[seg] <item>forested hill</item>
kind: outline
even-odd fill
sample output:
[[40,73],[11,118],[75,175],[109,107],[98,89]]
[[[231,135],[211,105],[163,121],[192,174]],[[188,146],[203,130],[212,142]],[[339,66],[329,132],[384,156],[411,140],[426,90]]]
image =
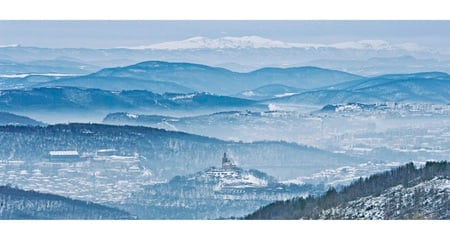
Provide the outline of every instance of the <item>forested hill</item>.
[[33,191],[26,191],[8,186],[0,186],[0,219],[84,219],[90,219],[94,220],[105,219],[132,219],[135,217],[124,211],[90,202],[75,200],[57,195],[40,193]]
[[338,192],[331,187],[324,195],[317,197],[297,198],[285,201],[279,201],[266,206],[245,217],[245,219],[450,219],[450,162],[427,162],[424,167],[417,168],[411,163],[401,167],[363,179],[361,178]]

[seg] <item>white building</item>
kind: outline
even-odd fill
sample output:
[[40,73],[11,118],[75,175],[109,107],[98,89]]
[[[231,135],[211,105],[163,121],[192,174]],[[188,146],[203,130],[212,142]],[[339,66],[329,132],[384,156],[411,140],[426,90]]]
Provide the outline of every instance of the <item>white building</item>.
[[67,151],[50,151],[49,153],[50,161],[61,162],[72,162],[79,161],[81,160],[78,151],[74,150],[71,150]]
[[115,150],[117,149],[99,149],[98,151],[97,149],[96,155],[99,156],[111,156],[115,155],[117,151]]

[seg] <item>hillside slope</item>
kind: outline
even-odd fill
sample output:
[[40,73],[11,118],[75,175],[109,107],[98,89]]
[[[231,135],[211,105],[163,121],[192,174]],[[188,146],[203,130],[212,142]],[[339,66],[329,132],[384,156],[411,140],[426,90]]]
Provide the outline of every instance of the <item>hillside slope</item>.
[[331,208],[321,211],[319,215],[319,219],[412,219],[450,219],[450,202],[449,198],[450,188],[450,179],[442,177],[437,177],[430,180],[425,181],[410,187],[399,185],[388,189],[378,196],[363,197],[353,201]]
[[37,121],[28,117],[14,114],[6,112],[0,112],[0,125],[22,125],[37,126],[44,125],[44,123]]
[[138,216],[142,219],[208,219],[229,218],[242,215],[276,200],[282,200],[310,193],[319,193],[323,192],[323,186],[285,184],[278,182],[275,178],[257,170],[250,169],[250,170],[240,168],[236,166],[225,165],[221,167],[211,167],[193,174],[182,176],[176,176],[167,182],[147,186],[141,191],[134,193],[128,200],[126,205],[116,205]]
[[98,220],[103,219],[132,219],[133,217],[129,213],[113,208],[104,206],[90,202],[75,200],[57,195],[40,193],[33,191],[26,191],[8,186],[0,186],[0,219],[94,219]]
[[355,102],[364,103],[397,102],[403,102],[440,103],[447,104],[449,101],[450,77],[447,73],[437,72],[425,72],[421,73],[399,74],[386,75],[352,81],[326,87],[321,89],[309,91],[267,101],[273,103],[306,104],[326,105],[327,104],[343,104]]
[[411,163],[384,173],[374,175],[365,179],[360,179],[338,192],[334,189],[330,189],[321,197],[300,198],[272,203],[247,216],[246,219],[450,219],[450,180],[450,164],[446,162],[427,162],[423,168],[417,168]]

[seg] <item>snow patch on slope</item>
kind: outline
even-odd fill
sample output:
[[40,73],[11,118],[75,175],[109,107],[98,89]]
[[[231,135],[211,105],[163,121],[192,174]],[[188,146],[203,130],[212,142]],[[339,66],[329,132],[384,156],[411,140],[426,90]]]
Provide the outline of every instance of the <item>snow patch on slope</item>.
[[64,77],[79,76],[78,74],[74,74],[58,73],[42,73],[36,74],[25,73],[21,74],[0,74],[0,78],[25,78],[31,76],[40,76],[57,77]]
[[197,94],[195,92],[194,94],[190,94],[182,95],[170,98],[170,100],[174,101],[179,100],[193,99]]
[[352,41],[329,44],[313,43],[304,43],[286,42],[264,38],[259,36],[243,36],[241,37],[226,37],[218,38],[194,37],[179,41],[171,41],[148,45],[129,47],[120,47],[123,48],[141,50],[145,49],[162,50],[174,50],[197,49],[232,49],[255,48],[303,48],[307,49],[328,48],[343,49],[366,50],[396,50],[419,51],[428,50],[414,43],[403,43],[395,44],[382,40],[368,40]]
[[[440,205],[445,205],[445,201],[448,201],[448,196],[450,193],[450,179],[436,177],[431,180],[423,182],[411,187],[406,187],[399,185],[388,189],[379,196],[372,196],[364,197],[354,201],[349,202],[344,206],[340,206],[324,210],[320,214],[320,219],[395,219],[402,216],[401,209],[418,209],[419,207],[424,211],[417,217],[432,218],[435,211],[440,211]],[[448,208],[443,215],[450,215]],[[419,198],[416,194],[420,194]]]

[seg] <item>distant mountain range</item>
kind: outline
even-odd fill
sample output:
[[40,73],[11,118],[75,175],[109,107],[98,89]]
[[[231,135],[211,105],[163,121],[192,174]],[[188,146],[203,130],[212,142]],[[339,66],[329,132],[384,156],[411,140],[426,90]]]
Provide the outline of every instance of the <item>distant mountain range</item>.
[[0,89],[13,89],[26,88],[39,85],[39,84],[67,77],[70,77],[88,74],[101,68],[99,67],[88,64],[65,59],[43,60],[39,60],[27,62],[16,62],[8,60],[2,60],[0,55]]
[[447,73],[435,72],[384,75],[370,78],[366,78],[348,73],[314,67],[282,68],[266,68],[247,73],[232,72],[226,69],[188,63],[173,63],[157,61],[149,61],[125,67],[108,68],[89,75],[73,77],[56,77],[51,75],[31,76],[24,78],[11,78],[4,82],[4,86],[15,86],[19,89],[0,90],[0,110],[7,111],[14,109],[106,109],[111,111],[149,109],[176,109],[211,108],[210,110],[241,108],[282,104],[318,105],[358,103],[411,102],[440,103],[445,104],[450,103],[450,77]]
[[94,88],[117,91],[124,90],[146,90],[162,94],[167,92],[184,93],[197,91],[231,95],[246,90],[268,86],[286,85],[294,88],[307,89],[325,86],[363,78],[363,77],[343,72],[313,67],[273,68],[265,68],[245,73],[234,72],[226,69],[197,64],[176,62],[148,61],[125,67],[107,68],[88,75],[82,75],[75,71],[55,71],[39,65],[33,66],[40,71],[35,71],[14,63],[21,72],[17,70],[10,74],[8,70],[3,75],[0,68],[0,89],[9,89],[39,87],[69,86],[73,87]]
[[273,103],[306,104],[324,105],[328,104],[365,103],[400,102],[413,102],[442,103],[446,104],[450,102],[450,77],[447,73],[433,72],[428,73],[402,74],[385,75],[361,80],[352,81],[327,87],[319,90],[305,92],[285,97],[274,99],[267,101]]
[[[225,67],[240,72],[249,71],[267,67],[279,67],[314,66],[365,75],[377,75],[391,73],[420,72],[429,71],[450,71],[448,64],[448,53],[438,51],[412,43],[392,43],[382,40],[363,40],[357,41],[325,44],[321,43],[292,43],[255,36],[243,36],[241,37],[225,37],[214,39],[202,37],[195,37],[190,39],[124,48],[102,49],[64,48],[43,48],[15,45],[0,47],[0,61],[4,60],[29,65],[43,65],[35,61],[54,61],[54,66],[62,65],[71,68],[56,73],[79,73],[86,70],[90,73],[106,67],[119,66],[125,66],[140,62],[151,60],[157,60],[173,62],[188,62]],[[69,62],[82,64],[64,65]],[[22,71],[18,73],[31,73]]]
[[450,164],[446,162],[427,162],[424,167],[416,168],[412,163],[386,172],[373,175],[367,178],[358,180],[338,191],[330,189],[321,197],[296,198],[286,201],[281,201],[270,204],[247,216],[246,219],[450,219],[450,212],[449,208],[450,202]]
[[371,50],[396,50],[419,51],[426,51],[427,49],[416,44],[410,43],[394,44],[381,40],[365,40],[349,42],[343,42],[331,44],[297,43],[278,41],[256,36],[244,36],[240,37],[223,37],[214,39],[205,37],[194,37],[179,41],[172,41],[159,43],[145,46],[127,47],[122,48],[134,49],[173,50],[196,49],[229,49],[258,48],[295,48],[314,49],[323,48],[346,49]]
[[244,73],[234,72],[226,69],[197,64],[176,62],[148,61],[125,67],[109,68],[100,71],[89,75],[63,79],[44,83],[38,86],[52,87],[57,86],[69,86],[93,88],[97,88],[111,90],[144,89],[153,91],[158,93],[173,92],[185,93],[190,91],[209,92],[217,94],[224,94],[231,95],[242,91],[256,88],[271,84],[281,84],[296,88],[307,89],[321,87],[353,80],[362,79],[363,77],[343,72],[313,67],[275,68],[264,68],[252,72]]
[[0,90],[17,89],[22,89],[40,85],[40,84],[60,79],[71,75],[69,74],[16,74],[11,75],[0,75]]
[[12,77],[15,75],[32,74],[30,75],[55,74],[74,74],[78,75],[87,74],[100,69],[98,68],[100,67],[89,64],[72,60],[71,59],[59,58],[47,60],[37,60],[22,62],[17,62],[5,59],[0,58],[0,77],[4,77],[7,76]]
[[138,79],[132,76],[126,77],[104,76],[98,76],[94,74],[92,75],[72,77],[61,79],[50,79],[46,82],[30,84],[27,86],[38,87],[68,87],[89,88],[93,88],[113,91],[136,90],[144,90],[160,94],[167,93],[190,93],[195,92],[195,90],[173,82],[161,80],[160,81],[156,81],[148,79]]
[[[437,72],[430,72],[406,74],[393,74],[367,78],[343,72],[313,67],[279,68],[265,68],[246,73],[240,73],[221,68],[217,68],[198,64],[155,61],[148,61],[125,67],[107,68],[92,74],[82,76],[66,77],[55,74],[29,75],[22,77],[9,77],[0,79],[1,88],[14,88],[25,89],[31,87],[41,87],[41,89],[58,87],[95,88],[112,91],[134,90],[139,89],[161,94],[169,92],[178,93],[209,92],[220,95],[227,95],[256,100],[272,99],[266,103],[309,104],[321,105],[334,104],[344,104],[352,102],[366,103],[383,102],[416,102],[449,103],[449,94],[450,78],[447,73]],[[14,96],[9,99],[4,101],[13,101]]]
[[400,55],[395,57],[371,57],[365,60],[343,59],[327,59],[325,58],[304,63],[305,65],[316,66],[324,68],[333,69],[349,72],[356,74],[361,74],[367,76],[374,76],[386,74],[395,74],[419,72],[428,72],[439,71],[450,72],[450,62],[448,59],[422,58],[417,58],[410,55]]
[[8,186],[0,186],[0,219],[17,220],[31,219],[48,220],[70,220],[94,220],[133,219],[136,218],[124,211],[90,202],[76,200],[52,194],[46,194],[33,191],[26,191]]

